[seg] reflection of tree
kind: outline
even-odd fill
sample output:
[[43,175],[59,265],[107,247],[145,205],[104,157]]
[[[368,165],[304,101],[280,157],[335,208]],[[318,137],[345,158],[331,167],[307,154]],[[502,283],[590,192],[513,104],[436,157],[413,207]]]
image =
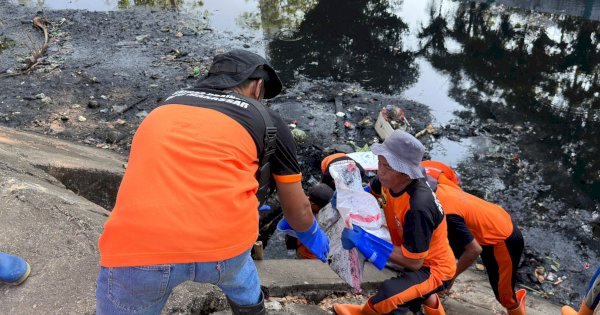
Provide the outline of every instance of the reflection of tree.
[[422,51],[426,51],[431,48],[437,51],[442,53],[446,50],[445,43],[446,38],[448,35],[448,31],[446,19],[442,15],[440,8],[438,15],[436,12],[435,3],[431,3],[429,10],[430,24],[426,27],[424,27],[418,35],[418,38],[425,39],[424,43],[422,46]]
[[241,15],[236,18],[236,22],[239,26],[255,30],[259,30],[261,27],[260,15],[259,13],[251,12],[243,12]]
[[[600,125],[599,73],[600,53],[596,48],[600,41],[599,35],[600,27],[598,22],[563,16],[513,13],[491,9],[487,3],[461,3],[451,16],[432,13],[430,23],[422,27],[419,36],[422,40],[425,54],[436,68],[445,70],[452,76],[454,84],[452,91],[454,96],[473,106],[477,113],[510,122],[532,121],[543,128],[536,135],[551,144],[543,154],[546,158],[558,157],[553,163],[566,164],[573,173],[577,183],[586,183],[585,187],[589,192],[600,191],[600,161],[597,157],[600,149],[600,138],[595,136]],[[457,53],[449,53],[440,42],[449,35],[463,46],[463,50]],[[551,37],[548,29],[556,29]],[[447,29],[447,21],[454,21]]]
[[284,29],[296,29],[300,24],[304,18],[304,14],[314,8],[318,2],[318,0],[259,0],[259,6],[261,14],[261,18],[262,28],[268,38],[273,37],[278,32]]
[[315,8],[307,12],[303,21],[290,40],[276,39],[269,43],[269,53],[276,68],[282,72],[284,79],[289,80],[294,73],[313,78],[331,77],[336,80],[358,82],[363,86],[380,92],[395,93],[414,82],[417,70],[413,53],[402,50],[401,35],[409,29],[406,24],[388,10],[389,0],[324,0],[319,2]]
[[118,9],[124,9],[129,8],[133,6],[145,6],[160,7],[165,8],[174,6],[174,2],[179,8],[184,0],[132,0],[134,1],[126,0],[118,0]]

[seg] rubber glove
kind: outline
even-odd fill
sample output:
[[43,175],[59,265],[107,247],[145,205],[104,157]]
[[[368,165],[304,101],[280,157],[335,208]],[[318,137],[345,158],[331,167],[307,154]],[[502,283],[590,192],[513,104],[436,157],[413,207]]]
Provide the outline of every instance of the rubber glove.
[[392,244],[373,235],[363,230],[361,227],[354,225],[352,230],[348,229],[343,230],[341,239],[342,241],[342,245],[345,249],[349,250],[355,247],[372,263],[380,270],[384,268],[393,250],[393,246]]
[[317,222],[316,219],[313,219],[313,223],[311,227],[307,230],[303,232],[299,232],[294,230],[289,224],[284,217],[277,225],[277,229],[286,234],[297,238],[318,258],[323,262],[327,262],[327,256],[329,252],[329,241],[325,233],[322,231]]
[[334,191],[334,192],[330,201],[332,208],[337,209],[337,191]]

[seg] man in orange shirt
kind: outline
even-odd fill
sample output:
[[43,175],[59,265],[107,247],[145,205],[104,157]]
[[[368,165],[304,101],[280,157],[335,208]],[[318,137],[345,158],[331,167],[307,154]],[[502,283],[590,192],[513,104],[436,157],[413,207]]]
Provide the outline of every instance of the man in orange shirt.
[[325,261],[329,249],[328,240],[312,215],[310,204],[301,186],[301,175],[297,160],[295,143],[287,126],[277,114],[260,103],[263,98],[271,98],[280,93],[282,86],[277,75],[264,58],[245,50],[235,50],[215,56],[208,75],[195,89],[177,91],[148,115],[140,125],[133,139],[128,166],[118,192],[116,203],[99,240],[101,270],[97,282],[97,314],[160,314],[173,288],[186,281],[216,284],[225,294],[234,314],[266,314],[256,268],[250,256],[250,249],[258,237],[258,199],[256,194],[261,192],[256,174],[263,175],[261,164],[270,167],[269,176],[274,178],[284,217],[303,243],[320,259]]
[[[472,264],[480,254],[486,268],[489,280],[497,300],[507,309],[509,315],[526,315],[525,304],[526,291],[522,289],[515,292],[516,272],[524,247],[524,242],[520,231],[507,212],[499,206],[462,191],[459,186],[454,173],[451,168],[439,162],[432,161],[428,164],[425,160],[422,164],[426,168],[430,185],[445,210],[448,227],[448,236],[453,252],[458,259],[456,273],[452,281]],[[436,169],[427,169],[432,166]]]
[[388,261],[405,268],[398,276],[384,281],[376,293],[364,305],[334,304],[335,314],[346,315],[406,314],[410,310],[416,311],[423,305],[426,315],[445,314],[436,292],[443,291],[455,273],[456,263],[448,242],[446,221],[443,210],[434,194],[429,187],[419,164],[424,154],[424,146],[413,136],[403,131],[396,130],[381,144],[373,144],[372,151],[379,158],[378,175],[371,183],[370,188],[374,195],[383,197],[383,207],[392,243],[384,241],[356,226],[351,230],[345,229],[342,235],[342,243],[345,249],[356,248],[379,269],[383,269]]

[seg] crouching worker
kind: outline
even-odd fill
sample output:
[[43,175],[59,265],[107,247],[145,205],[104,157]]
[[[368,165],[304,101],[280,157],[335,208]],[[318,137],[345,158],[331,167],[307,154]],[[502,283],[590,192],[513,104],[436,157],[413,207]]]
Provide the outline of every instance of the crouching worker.
[[518,227],[513,222],[509,213],[499,206],[462,191],[455,181],[449,180],[443,172],[437,174],[435,178],[428,176],[429,181],[445,211],[448,228],[448,237],[455,256],[458,260],[456,273],[452,281],[470,266],[480,254],[485,266],[491,286],[497,299],[507,310],[509,315],[526,315],[525,306],[526,291],[522,289],[515,292],[516,272],[524,247],[524,240]]
[[391,237],[392,243],[382,240],[355,226],[353,230],[345,229],[342,235],[342,243],[345,249],[356,248],[379,269],[383,268],[388,261],[405,268],[396,277],[384,281],[375,294],[364,305],[334,304],[334,310],[338,315],[379,314],[405,314],[410,310],[414,312],[418,311],[422,304],[426,315],[445,314],[443,307],[436,293],[444,290],[455,273],[456,263],[448,242],[446,222],[442,208],[427,183],[423,172],[419,164],[424,154],[424,146],[415,138],[407,132],[396,130],[381,144],[373,144],[372,149],[373,153],[378,156],[378,175],[371,183],[371,193],[383,199],[383,207]]
[[598,268],[592,277],[588,286],[587,291],[579,309],[579,311],[575,311],[574,309],[569,306],[565,306],[561,309],[562,315],[594,315],[595,310],[599,309],[600,299],[600,266]]
[[0,283],[3,283],[13,285],[19,285],[25,281],[28,277],[30,273],[31,269],[29,264],[25,260],[20,257],[1,252],[0,251]]
[[134,135],[128,165],[118,192],[116,203],[99,240],[101,266],[97,281],[97,314],[160,314],[173,288],[186,281],[215,284],[225,293],[234,314],[266,314],[256,267],[249,252],[258,235],[258,196],[263,200],[262,188],[270,185],[256,178],[274,178],[284,217],[303,243],[319,258],[324,260],[329,249],[327,237],[318,226],[312,214],[309,202],[301,186],[301,175],[294,140],[287,126],[277,114],[260,103],[263,98],[271,98],[280,93],[282,86],[277,75],[264,58],[245,50],[235,50],[215,56],[206,78],[194,89],[176,92],[145,118]]

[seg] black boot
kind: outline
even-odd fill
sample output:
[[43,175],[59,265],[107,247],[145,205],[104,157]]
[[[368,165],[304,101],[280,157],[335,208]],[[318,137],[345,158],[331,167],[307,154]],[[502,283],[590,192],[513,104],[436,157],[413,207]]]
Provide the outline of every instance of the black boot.
[[245,306],[241,306],[228,298],[227,299],[228,302],[234,315],[265,315],[267,314],[266,309],[264,305],[264,299],[262,294],[261,293],[261,298],[259,302],[257,304],[253,305]]

